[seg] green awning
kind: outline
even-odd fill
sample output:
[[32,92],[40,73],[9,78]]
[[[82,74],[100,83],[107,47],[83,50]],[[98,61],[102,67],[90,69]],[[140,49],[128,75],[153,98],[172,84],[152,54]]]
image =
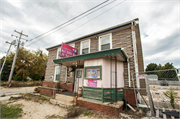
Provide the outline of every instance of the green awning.
[[76,55],[78,56],[69,57],[60,59],[56,59],[52,61],[57,64],[62,64],[66,66],[75,66],[76,62],[80,60],[80,65],[84,65],[84,60],[91,59],[105,58],[111,56],[116,56],[118,61],[126,61],[127,59],[125,55],[122,51],[121,48],[118,48],[114,49],[107,50],[96,52],[80,55]]

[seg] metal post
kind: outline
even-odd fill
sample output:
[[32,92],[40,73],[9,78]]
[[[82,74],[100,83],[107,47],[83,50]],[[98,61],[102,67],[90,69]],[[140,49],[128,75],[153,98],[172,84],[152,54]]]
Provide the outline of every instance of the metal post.
[[18,43],[15,56],[14,57],[13,63],[11,69],[11,70],[8,81],[8,87],[10,87],[10,85],[12,77],[14,70],[14,68],[16,60],[18,53],[20,42],[22,34],[23,35],[27,37],[27,35],[24,35],[21,31],[21,33],[16,31],[16,30],[14,31],[20,34],[20,36],[18,42]]
[[0,77],[4,66],[9,52],[12,45],[12,43],[11,43],[7,52],[5,59],[4,58],[3,64],[0,71]]
[[115,102],[117,102],[117,57],[115,55]]

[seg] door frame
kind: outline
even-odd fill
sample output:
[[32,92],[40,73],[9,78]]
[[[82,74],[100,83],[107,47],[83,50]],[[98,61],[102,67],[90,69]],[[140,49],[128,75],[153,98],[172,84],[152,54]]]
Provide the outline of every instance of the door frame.
[[[79,69],[83,69],[84,71],[84,67],[77,67],[79,68],[75,68],[74,73],[74,74],[73,87],[73,91],[74,93],[74,88],[76,75],[76,70]],[[84,74],[82,74],[82,78],[84,78]],[[84,73],[84,72],[83,71],[83,73]],[[83,81],[82,80],[82,82],[83,82]]]

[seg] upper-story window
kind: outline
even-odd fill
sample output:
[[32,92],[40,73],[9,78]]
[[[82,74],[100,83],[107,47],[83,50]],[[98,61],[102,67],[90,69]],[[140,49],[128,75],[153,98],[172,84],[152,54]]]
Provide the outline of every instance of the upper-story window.
[[107,35],[99,36],[99,51],[111,49],[112,47],[112,34],[105,34]]
[[90,38],[89,40],[81,41],[81,47],[80,54],[85,54],[90,53]]
[[[64,57],[60,57],[61,47],[57,49],[57,55],[56,59],[60,59]],[[69,45],[69,46],[73,47],[74,49],[75,45],[74,43]]]
[[57,55],[56,59],[61,59],[63,57],[60,57],[61,47],[57,49]]
[[68,45],[72,47],[75,48],[75,44],[74,43],[72,44]]

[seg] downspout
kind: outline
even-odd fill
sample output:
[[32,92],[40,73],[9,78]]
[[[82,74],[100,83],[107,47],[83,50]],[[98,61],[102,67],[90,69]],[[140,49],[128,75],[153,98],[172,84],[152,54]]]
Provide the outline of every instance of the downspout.
[[66,68],[66,72],[65,83],[67,82],[67,65]]
[[125,50],[124,49],[123,47],[122,49],[121,49],[124,55],[126,56],[128,65],[128,77],[129,83],[129,87],[131,87],[130,72],[130,67],[129,62],[129,58]]

